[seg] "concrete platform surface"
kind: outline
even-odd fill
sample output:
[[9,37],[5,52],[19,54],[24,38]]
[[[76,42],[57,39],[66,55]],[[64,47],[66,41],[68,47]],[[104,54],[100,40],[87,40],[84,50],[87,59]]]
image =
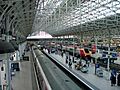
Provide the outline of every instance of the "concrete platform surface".
[[[13,90],[32,90],[32,84],[31,71],[32,73],[31,68],[31,62],[29,61],[24,61],[20,62],[20,68],[21,66],[20,71],[16,72],[15,73],[15,77],[14,75],[11,82],[12,84]],[[30,53],[28,53],[26,54],[30,55]]]
[[[110,82],[109,78],[110,80],[110,72],[105,71],[103,67],[103,78],[101,77],[96,76],[95,73],[95,68],[94,64],[90,64],[89,68],[87,69],[89,70],[88,73],[83,73],[79,70],[76,70],[74,67],[74,63],[72,66],[72,70],[71,68],[69,69],[76,73],[78,74],[76,75],[79,75],[92,84],[101,90],[120,90],[120,87],[116,86],[111,86]],[[61,55],[52,53],[52,54],[49,55],[53,57],[57,59],[55,60],[57,60],[63,64],[67,67],[68,67],[68,64],[65,63],[65,53],[62,58]],[[71,58],[72,60],[72,56],[70,56]],[[84,61],[83,62],[84,64]]]

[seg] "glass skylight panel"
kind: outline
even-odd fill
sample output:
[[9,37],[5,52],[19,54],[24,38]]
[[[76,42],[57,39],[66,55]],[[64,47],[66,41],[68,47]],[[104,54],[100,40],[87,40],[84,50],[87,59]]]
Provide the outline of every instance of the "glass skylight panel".
[[59,1],[56,5],[57,6],[58,6],[63,2],[60,0]]
[[101,12],[102,11],[107,9],[104,7],[99,7],[101,8],[96,9]]
[[120,8],[120,4],[119,4],[114,7],[119,8]]
[[84,17],[83,18],[88,16],[88,14],[85,14],[80,17]]
[[95,1],[94,3],[93,1],[91,4],[92,7],[96,5]]
[[100,15],[103,14],[105,15],[107,12],[111,12],[109,11],[111,10],[107,9],[103,11],[102,11],[99,13]]
[[119,9],[115,12],[118,13],[120,14],[120,9]]
[[80,19],[76,18],[75,17],[74,21],[78,21]]
[[92,15],[96,15],[97,11],[95,10],[91,12]]
[[[39,3],[38,9],[41,9],[41,10],[39,11],[40,13],[43,14],[44,11],[46,12],[48,12],[48,13],[46,13],[48,15],[49,12],[49,15],[52,14],[55,11],[55,8],[57,8],[62,3],[63,0],[45,0],[43,5],[43,2],[40,1]],[[46,11],[42,9],[46,9]],[[44,6],[43,6],[44,5]]]
[[76,15],[80,15],[80,11],[81,10],[75,12]]
[[109,3],[111,0],[100,0],[100,3],[101,5]]
[[77,12],[79,10],[74,9],[76,10],[74,10],[70,13],[74,13],[73,14]]
[[88,18],[89,19],[93,17],[89,15],[88,15],[87,19]]
[[97,17],[97,19],[101,19],[106,17],[103,15],[99,15],[101,16]]
[[76,18],[77,18],[81,15],[77,14],[73,17]]
[[80,10],[83,11],[83,12],[87,10],[89,8],[85,7],[82,9]]
[[111,11],[112,12],[106,13],[106,16],[110,16],[115,14],[115,13]]
[[118,5],[120,4],[118,1],[113,1],[112,4],[113,6]]
[[[109,14],[110,12],[113,12],[115,14],[114,12],[108,9],[106,11],[106,17],[108,13]],[[110,16],[111,15],[109,15],[109,16]]]
[[87,6],[92,3],[89,1],[87,1],[81,4],[84,6]]
[[119,5],[119,2],[115,1],[113,2],[112,2],[106,6],[112,7],[113,6]]
[[90,19],[92,20],[90,21],[93,21],[97,19],[94,17]]

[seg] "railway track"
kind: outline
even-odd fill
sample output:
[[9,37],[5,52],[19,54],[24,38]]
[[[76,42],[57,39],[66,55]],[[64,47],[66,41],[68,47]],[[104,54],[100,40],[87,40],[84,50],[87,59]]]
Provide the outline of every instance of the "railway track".
[[43,69],[44,72],[45,70],[45,74],[47,78],[50,83],[50,87],[51,86],[53,90],[97,90],[99,89],[89,84],[86,84],[87,80],[86,82],[81,81],[81,79],[75,78],[77,77],[72,74],[57,62],[54,60],[44,52],[36,49],[35,51],[34,49],[35,55],[36,53],[36,58],[38,58],[39,62],[41,65]]

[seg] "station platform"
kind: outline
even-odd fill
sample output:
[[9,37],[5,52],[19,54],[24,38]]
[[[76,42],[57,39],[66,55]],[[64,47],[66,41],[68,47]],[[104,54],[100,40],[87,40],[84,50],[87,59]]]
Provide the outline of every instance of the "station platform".
[[113,63],[120,64],[120,55],[117,60],[113,61],[115,62]]
[[[64,53],[63,58],[61,55],[53,53],[52,53],[48,55],[52,56],[50,57],[53,57],[58,61],[63,64],[67,67],[70,69],[68,70],[74,71],[72,72],[76,72],[74,74],[81,77],[96,87],[101,90],[120,90],[120,87],[118,86],[111,86],[110,77],[110,73],[112,73],[107,71],[102,67],[101,67],[103,70],[103,77],[99,77],[95,75],[95,65],[91,63],[89,66],[88,71],[88,73],[83,73],[79,70],[76,70],[74,67],[74,63],[72,64],[72,68],[70,68],[69,67],[68,64],[65,63],[65,58],[66,58]],[[49,53],[45,50],[44,50],[47,54]],[[84,63],[85,63],[83,60],[81,61]],[[71,58],[72,60],[72,56],[70,56]]]
[[[45,80],[49,82],[46,82],[46,84],[51,86],[50,87],[49,89],[40,89],[43,90],[83,90],[83,89],[82,85],[81,87],[79,86],[69,77],[58,67],[57,67],[55,63],[54,63],[45,55],[39,50],[35,50],[35,55],[38,57],[36,57],[38,60],[38,62],[42,68],[43,71],[45,75],[46,76],[42,76],[44,75],[41,73],[41,77],[39,78],[44,77],[47,79]],[[43,78],[43,82],[44,80],[44,78]],[[43,84],[42,86],[44,86]],[[40,75],[40,72],[39,73]]]
[[31,64],[31,59],[30,55],[31,56],[30,52],[26,52],[25,56],[26,55],[29,56],[29,60],[30,61],[20,61],[20,71],[16,71],[15,74],[15,76],[13,76],[11,82],[13,90],[33,90],[32,87],[32,77]]

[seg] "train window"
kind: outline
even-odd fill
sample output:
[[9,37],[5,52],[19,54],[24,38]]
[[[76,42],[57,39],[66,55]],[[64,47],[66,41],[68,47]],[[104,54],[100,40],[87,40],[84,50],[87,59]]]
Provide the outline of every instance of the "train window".
[[89,50],[88,49],[84,49],[86,53],[89,53]]

